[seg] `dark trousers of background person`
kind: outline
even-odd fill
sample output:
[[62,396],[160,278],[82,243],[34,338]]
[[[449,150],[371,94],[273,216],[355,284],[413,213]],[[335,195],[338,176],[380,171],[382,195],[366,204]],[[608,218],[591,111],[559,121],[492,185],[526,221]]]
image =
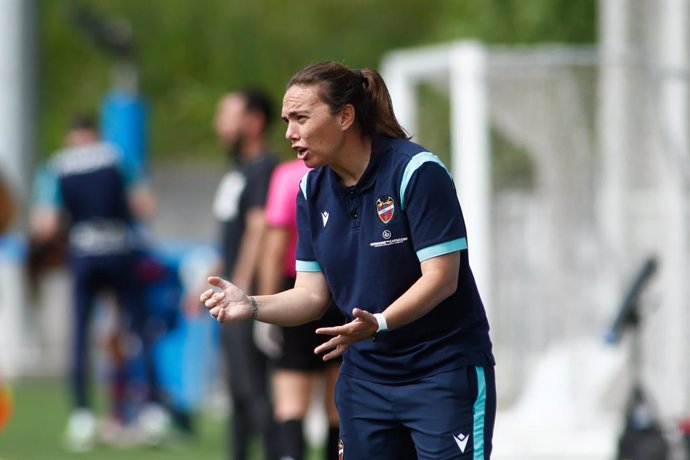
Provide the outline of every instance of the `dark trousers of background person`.
[[228,458],[232,460],[246,460],[249,442],[253,433],[260,435],[263,441],[264,455],[266,460],[275,460],[277,456],[277,437],[270,394],[269,370],[266,356],[256,347],[253,337],[253,321],[243,321],[236,323],[222,324],[221,333],[230,401],[233,409],[233,416],[228,425]]
[[90,324],[98,295],[109,291],[115,294],[117,303],[130,329],[141,341],[145,364],[148,389],[148,400],[159,402],[159,387],[151,343],[145,331],[147,314],[143,299],[143,288],[135,273],[135,256],[128,254],[99,256],[73,256],[69,262],[73,278],[74,313],[71,379],[73,401],[76,408],[89,408],[90,404],[88,393],[89,374],[87,368],[90,344],[89,337]]
[[[286,371],[305,374],[309,378],[322,377],[324,383],[328,386],[328,372],[337,372],[335,368],[339,369],[341,362],[340,358],[324,362],[321,356],[314,355],[313,350],[325,341],[325,337],[313,333],[317,328],[341,325],[347,322],[335,303],[331,302],[326,312],[320,319],[301,325],[281,328],[283,343],[283,354],[278,358],[272,361],[272,368],[274,372]],[[287,458],[298,460],[306,459],[307,445],[304,433],[304,418],[284,420],[278,423],[278,430],[281,447],[281,455]],[[324,451],[324,460],[339,460],[339,425],[329,423]],[[283,290],[291,289],[294,285],[295,277],[287,277],[283,285]],[[330,388],[325,388],[326,394],[330,392]]]

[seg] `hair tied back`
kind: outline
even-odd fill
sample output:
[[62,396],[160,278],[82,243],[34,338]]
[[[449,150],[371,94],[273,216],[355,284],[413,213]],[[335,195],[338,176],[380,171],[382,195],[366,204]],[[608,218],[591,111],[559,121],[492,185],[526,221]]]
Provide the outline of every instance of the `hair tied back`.
[[361,69],[353,69],[353,72],[358,79],[360,79],[358,83],[363,85],[367,89],[369,85],[369,82],[367,78],[363,73]]

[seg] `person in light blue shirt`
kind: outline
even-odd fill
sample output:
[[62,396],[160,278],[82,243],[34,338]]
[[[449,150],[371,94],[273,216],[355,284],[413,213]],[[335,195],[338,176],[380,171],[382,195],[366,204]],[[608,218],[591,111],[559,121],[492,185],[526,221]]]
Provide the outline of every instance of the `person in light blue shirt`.
[[469,241],[454,182],[444,163],[422,146],[412,142],[396,120],[385,82],[373,69],[351,69],[335,62],[319,62],[299,70],[288,83],[283,102],[282,117],[287,124],[286,139],[311,171],[302,179],[297,199],[298,243],[296,257],[297,275],[294,288],[269,296],[249,296],[223,278],[209,277],[212,287],[199,297],[220,323],[251,319],[285,326],[304,323],[322,315],[332,297],[348,320],[343,326],[319,328],[315,332],[327,338],[315,351],[327,360],[340,356],[344,357],[335,396],[340,418],[340,451],[345,460],[458,459],[490,459],[496,404],[493,355],[486,313],[469,264]]

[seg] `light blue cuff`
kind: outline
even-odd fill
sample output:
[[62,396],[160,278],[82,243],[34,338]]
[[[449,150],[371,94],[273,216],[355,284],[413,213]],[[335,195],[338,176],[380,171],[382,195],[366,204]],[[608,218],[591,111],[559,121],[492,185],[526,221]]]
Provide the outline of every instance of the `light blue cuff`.
[[420,262],[431,258],[450,253],[467,249],[467,241],[465,237],[445,242],[432,246],[421,249],[417,251],[417,255]]
[[322,272],[320,265],[315,261],[308,261],[296,260],[296,271],[301,272]]

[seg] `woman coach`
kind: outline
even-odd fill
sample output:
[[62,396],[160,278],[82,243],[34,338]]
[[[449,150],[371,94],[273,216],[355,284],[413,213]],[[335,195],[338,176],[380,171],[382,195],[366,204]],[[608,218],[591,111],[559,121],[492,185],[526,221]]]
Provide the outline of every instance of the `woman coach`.
[[387,88],[379,74],[371,69],[355,70],[333,62],[321,62],[304,67],[289,80],[283,101],[282,118],[287,124],[286,137],[297,154],[313,170],[303,177],[297,198],[299,238],[296,259],[297,275],[294,288],[272,295],[251,297],[220,277],[209,277],[212,287],[199,297],[219,323],[252,319],[284,326],[298,325],[318,318],[326,311],[331,295],[348,319],[345,325],[315,330],[331,338],[314,350],[326,360],[344,356],[335,396],[340,418],[340,446],[345,460],[458,459],[490,459],[496,400],[492,353],[487,317],[469,265],[466,229],[453,181],[441,160],[410,140],[395,118]]

